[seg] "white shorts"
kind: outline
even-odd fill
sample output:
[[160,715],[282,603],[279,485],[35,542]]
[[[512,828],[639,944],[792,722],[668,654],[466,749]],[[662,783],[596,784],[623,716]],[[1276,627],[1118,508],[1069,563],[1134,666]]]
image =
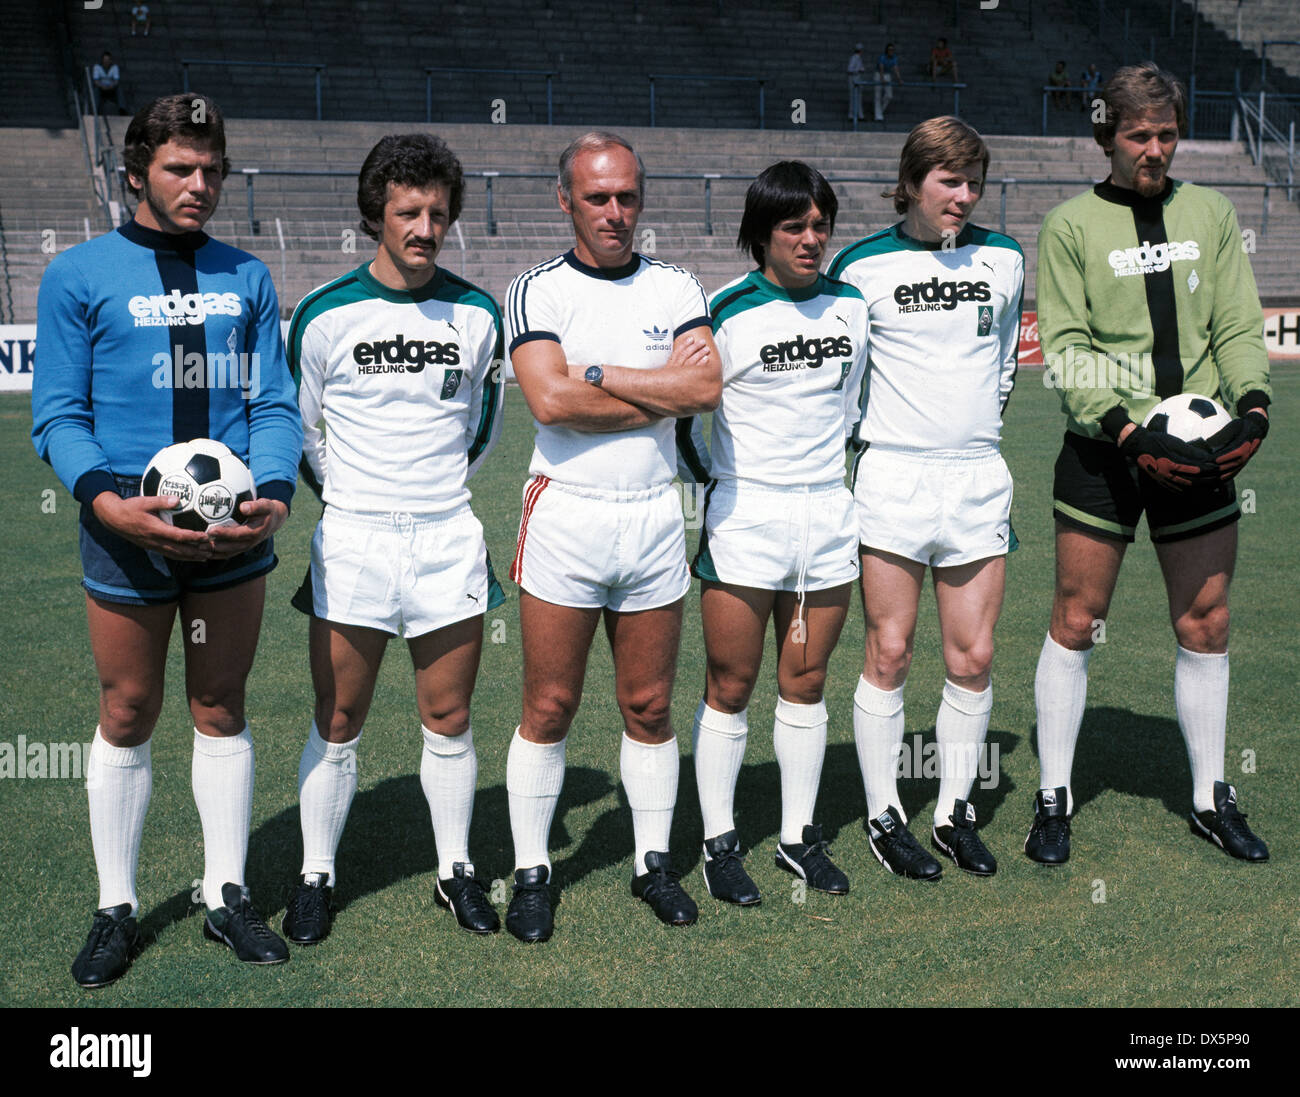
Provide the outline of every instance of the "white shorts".
[[690,576],[686,565],[684,526],[679,495],[669,484],[632,492],[607,492],[555,482],[544,476],[534,476],[526,483],[516,553],[509,576],[529,594],[555,604],[577,608],[607,608],[619,612],[634,612],[669,605],[681,599],[689,588]]
[[930,566],[949,567],[1008,553],[1011,531],[1009,518],[1013,494],[1012,478],[1000,453],[991,447],[970,453],[901,451],[872,446],[861,454],[855,471],[854,486],[859,540],[863,546],[889,552]]
[[704,531],[692,571],[699,579],[769,590],[786,591],[822,590],[852,583],[859,575],[854,498],[842,482],[808,486],[772,486],[748,481],[726,480],[713,483],[706,494]]
[[490,570],[482,528],[467,504],[456,510],[438,515],[351,512],[327,506],[311,542],[310,580],[313,615],[335,623],[368,627],[412,639],[485,612],[489,605]]

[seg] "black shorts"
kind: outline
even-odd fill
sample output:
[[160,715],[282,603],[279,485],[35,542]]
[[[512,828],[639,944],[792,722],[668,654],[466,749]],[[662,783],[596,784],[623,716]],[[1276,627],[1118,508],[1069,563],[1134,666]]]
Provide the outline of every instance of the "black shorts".
[[1061,524],[1132,544],[1140,516],[1145,510],[1152,543],[1172,543],[1204,534],[1237,521],[1241,515],[1232,481],[1226,481],[1209,490],[1168,491],[1144,474],[1107,439],[1092,439],[1068,431],[1056,462],[1053,488],[1055,517]]
[[[80,547],[83,566],[83,585],[89,594],[102,601],[128,605],[161,605],[177,602],[185,592],[207,593],[232,587],[269,573],[277,564],[271,537],[236,557],[200,562],[178,561],[146,550],[112,532],[97,519],[90,504],[83,504],[80,513]],[[140,494],[140,480],[115,476],[117,490],[125,499]]]

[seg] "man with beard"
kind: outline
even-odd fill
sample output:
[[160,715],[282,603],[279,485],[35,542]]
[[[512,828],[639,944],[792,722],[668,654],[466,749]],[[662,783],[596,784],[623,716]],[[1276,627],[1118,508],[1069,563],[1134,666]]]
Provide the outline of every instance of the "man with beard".
[[[1177,645],[1174,688],[1177,717],[1187,745],[1193,780],[1192,830],[1239,859],[1263,862],[1269,854],[1237,809],[1235,790],[1223,780],[1228,682],[1228,589],[1235,561],[1239,512],[1232,481],[1267,435],[1270,393],[1259,300],[1232,204],[1217,192],[1172,180],[1167,173],[1187,118],[1185,89],[1172,75],[1149,62],[1120,69],[1101,91],[1106,117],[1093,125],[1095,138],[1112,162],[1108,179],[1049,213],[1039,236],[1039,324],[1044,354],[1069,421],[1055,470],[1056,586],[1050,628],[1038,663],[1035,689],[1041,778],[1026,855],[1043,864],[1061,864],[1069,857],[1072,760],[1086,701],[1087,671],[1096,623],[1105,619],[1124,555],[1143,510],[1163,573]],[[1184,391],[1219,400],[1238,416],[1209,440],[1209,452],[1138,425],[1157,402]]]

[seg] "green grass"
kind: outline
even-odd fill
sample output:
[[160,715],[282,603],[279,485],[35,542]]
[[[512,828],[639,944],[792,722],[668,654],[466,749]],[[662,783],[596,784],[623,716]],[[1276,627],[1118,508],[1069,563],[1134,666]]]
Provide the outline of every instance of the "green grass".
[[[891,877],[872,859],[862,827],[864,803],[852,739],[851,695],[861,663],[862,619],[856,607],[831,665],[830,739],[818,811],[853,886],[848,897],[794,900],[790,879],[771,862],[779,823],[779,780],[768,731],[775,690],[770,652],[751,710],[752,732],[737,795],[737,819],[764,905],[740,912],[709,900],[699,875],[701,831],[688,738],[704,669],[696,596],[690,596],[673,713],[684,756],[673,849],[702,913],[695,928],[669,931],[628,895],[632,825],[616,777],[620,726],[607,651],[597,646],[568,750],[569,769],[551,839],[561,897],[551,943],[526,949],[504,933],[484,940],[461,932],[433,902],[434,843],[416,771],[420,746],[409,663],[399,643],[386,661],[361,750],[360,785],[339,855],[341,909],[332,938],[276,969],[250,969],[202,938],[191,891],[202,870],[200,829],[189,786],[191,743],[177,644],[173,648],[169,692],[154,740],[154,786],[138,877],[147,947],[125,980],[92,996],[76,989],[67,972],[97,898],[84,789],[78,780],[0,780],[0,1004],[9,1005],[936,1005],[1281,1005],[1300,1001],[1295,895],[1300,771],[1293,594],[1300,507],[1288,475],[1300,461],[1288,411],[1297,405],[1300,370],[1277,370],[1276,430],[1239,482],[1255,492],[1255,512],[1242,520],[1228,741],[1229,775],[1274,857],[1265,867],[1238,864],[1187,833],[1189,767],[1172,711],[1173,642],[1154,556],[1143,532],[1125,565],[1104,645],[1095,657],[1074,778],[1078,812],[1072,861],[1055,871],[1031,864],[1020,853],[1037,776],[1032,681],[1051,601],[1050,470],[1064,422],[1039,373],[1025,371],[1009,410],[1005,450],[1018,487],[1013,517],[1020,540],[997,638],[995,702],[990,738],[1000,752],[1000,783],[973,796],[1000,873],[983,881],[951,869],[936,886]],[[78,580],[76,505],[30,449],[28,399],[0,397],[0,615],[0,741],[87,741],[96,722],[97,696]],[[248,879],[260,910],[277,923],[300,858],[295,773],[311,710],[305,619],[287,604],[302,574],[316,506],[305,494],[281,535],[249,705],[258,757]],[[481,876],[506,877],[513,866],[504,783],[506,750],[519,714],[520,665],[516,599],[497,611],[505,642],[486,644],[472,718],[481,766],[471,845]],[[473,487],[499,575],[511,557],[532,431],[522,398],[510,390],[504,440]],[[931,737],[943,676],[931,593],[927,591],[908,690],[907,731]],[[903,804],[923,833],[938,781],[904,781]],[[55,488],[56,513],[42,511],[44,489]],[[1241,773],[1243,750],[1254,751],[1256,772]]]

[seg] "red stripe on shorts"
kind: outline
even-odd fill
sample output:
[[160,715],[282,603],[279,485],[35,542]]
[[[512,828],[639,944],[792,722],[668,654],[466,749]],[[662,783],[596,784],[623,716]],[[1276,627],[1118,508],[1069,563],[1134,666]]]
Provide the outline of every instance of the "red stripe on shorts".
[[520,585],[522,577],[522,560],[526,538],[528,521],[542,492],[550,482],[549,478],[542,476],[535,476],[525,492],[523,509],[518,536],[515,556],[509,574],[510,580]]

